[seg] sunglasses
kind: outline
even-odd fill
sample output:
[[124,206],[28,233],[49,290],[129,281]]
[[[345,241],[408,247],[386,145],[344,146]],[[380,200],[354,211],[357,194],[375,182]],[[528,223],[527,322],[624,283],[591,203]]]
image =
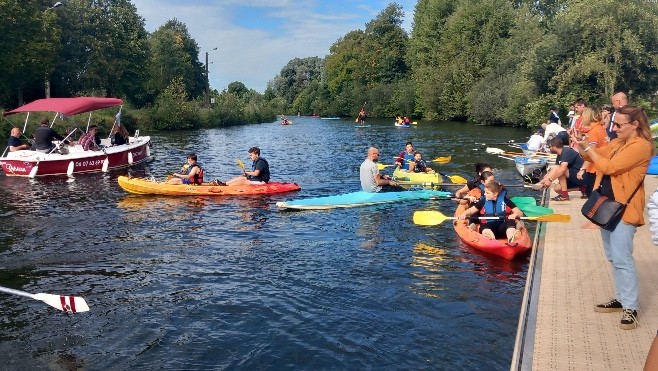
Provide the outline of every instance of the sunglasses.
[[622,123],[614,122],[613,120],[612,125],[612,127],[615,128],[620,129],[622,125],[630,124],[634,122],[635,121],[626,122]]

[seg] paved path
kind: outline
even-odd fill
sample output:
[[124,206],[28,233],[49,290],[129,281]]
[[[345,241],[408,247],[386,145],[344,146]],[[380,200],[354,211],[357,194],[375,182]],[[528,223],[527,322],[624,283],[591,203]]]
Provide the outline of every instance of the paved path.
[[[642,370],[646,355],[658,328],[658,247],[652,244],[648,221],[645,209],[646,225],[638,228],[634,241],[634,255],[640,279],[640,307],[638,311],[639,327],[633,330],[623,330],[619,328],[621,313],[595,313],[594,305],[612,299],[614,292],[610,265],[605,258],[599,230],[592,227],[579,211],[585,200],[580,199],[580,192],[570,192],[571,200],[566,202],[551,201],[549,205],[557,213],[571,214],[571,223],[545,223],[545,227],[540,233],[543,239],[533,256],[536,260],[529,273],[529,282],[526,293],[527,297],[516,346],[517,352],[511,369],[539,370]],[[658,176],[647,176],[645,183],[647,200],[658,187]]]

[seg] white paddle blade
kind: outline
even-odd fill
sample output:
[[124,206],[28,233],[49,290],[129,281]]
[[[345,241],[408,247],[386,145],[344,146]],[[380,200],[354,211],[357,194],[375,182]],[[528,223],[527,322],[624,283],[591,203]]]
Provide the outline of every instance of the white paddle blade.
[[67,168],[67,176],[69,176],[69,177],[73,174],[74,168],[74,162],[72,161],[70,161]]
[[38,170],[38,164],[33,167],[28,175],[28,178],[35,178],[36,175]]
[[106,173],[107,172],[108,172],[109,165],[109,161],[107,156],[103,162],[102,168],[102,172]]
[[487,153],[494,154],[501,154],[505,153],[505,151],[501,149],[492,147],[487,147],[486,150]]
[[42,293],[34,294],[34,299],[39,300],[53,307],[68,313],[73,313],[84,312],[89,311],[89,307],[84,299],[80,297],[70,296],[64,296],[49,294]]

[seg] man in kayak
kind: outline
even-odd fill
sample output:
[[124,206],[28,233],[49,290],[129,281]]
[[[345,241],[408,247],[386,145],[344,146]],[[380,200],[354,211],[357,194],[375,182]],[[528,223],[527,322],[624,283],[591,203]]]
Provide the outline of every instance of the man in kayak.
[[167,183],[172,184],[190,184],[199,185],[203,184],[203,177],[204,171],[197,162],[197,155],[191,152],[187,157],[187,166],[183,166],[181,170],[183,174],[177,173],[172,174],[172,178],[167,181]]
[[19,128],[12,128],[8,142],[9,151],[12,152],[22,150],[28,150],[32,147],[31,146],[30,144],[23,144],[20,139],[21,134],[22,134]]
[[226,182],[226,184],[230,186],[241,185],[259,185],[266,184],[270,179],[270,175],[269,164],[265,159],[260,157],[260,149],[257,147],[253,147],[249,149],[249,155],[252,162],[252,170],[248,171],[244,170],[243,176],[236,177]]
[[408,171],[410,167],[410,163],[414,161],[415,151],[412,142],[407,142],[405,146],[405,150],[400,153],[396,159],[395,163],[397,167],[400,167],[400,169]]
[[380,174],[376,163],[380,155],[379,150],[375,147],[369,147],[367,157],[360,166],[360,180],[363,191],[372,193],[383,192],[389,192],[404,191],[405,189],[398,185],[398,183],[391,179],[390,176]]

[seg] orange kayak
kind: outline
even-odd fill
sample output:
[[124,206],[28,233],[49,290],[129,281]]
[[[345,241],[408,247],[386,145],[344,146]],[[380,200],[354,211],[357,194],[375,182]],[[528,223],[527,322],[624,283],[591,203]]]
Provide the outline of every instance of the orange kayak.
[[296,183],[283,183],[271,182],[261,185],[220,186],[210,185],[177,185],[154,181],[142,178],[130,178],[126,176],[119,176],[118,183],[122,189],[130,193],[147,195],[200,196],[250,195],[269,194],[288,192],[291,191],[297,191],[301,189]]
[[[490,239],[479,233],[479,224],[475,230],[468,229],[469,219],[463,220],[458,219],[454,221],[453,226],[459,237],[465,244],[481,251],[499,256],[512,261],[514,258],[527,252],[532,248],[532,241],[525,226],[520,226],[521,236],[512,243],[508,243],[507,239],[503,238],[494,240]],[[455,212],[455,216],[459,215],[469,206],[466,204],[460,204]]]

